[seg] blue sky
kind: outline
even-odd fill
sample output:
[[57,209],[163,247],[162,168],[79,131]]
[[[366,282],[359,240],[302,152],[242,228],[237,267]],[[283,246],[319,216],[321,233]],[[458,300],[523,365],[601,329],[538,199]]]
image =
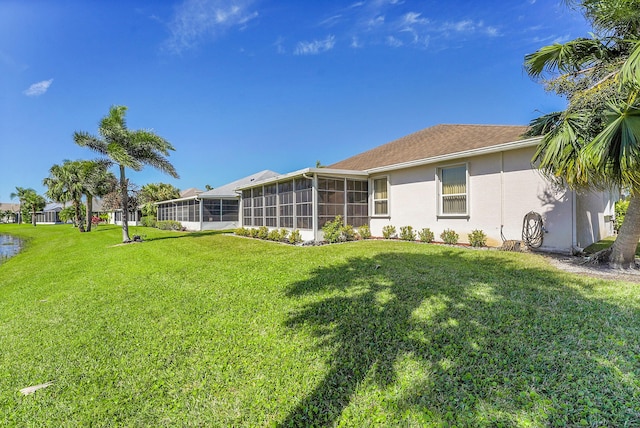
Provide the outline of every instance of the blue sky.
[[564,108],[565,101],[550,94],[523,72],[523,56],[545,45],[587,35],[589,28],[580,14],[570,10],[559,0],[467,1],[367,0],[362,1],[188,0],[169,1],[1,0],[0,11],[0,201],[9,202],[16,186],[33,188],[44,194],[43,179],[52,165],[67,159],[93,159],[97,155],[73,144],[73,131],[97,132],[97,124],[113,104],[128,106],[127,125],[132,129],[151,129],[171,142],[176,149],[169,158],[181,175],[179,181],[147,167],[142,173],[129,173],[133,183],[167,182],[181,189],[210,185],[216,187],[266,168],[284,173],[307,167],[332,163],[438,123],[525,124],[540,114]]

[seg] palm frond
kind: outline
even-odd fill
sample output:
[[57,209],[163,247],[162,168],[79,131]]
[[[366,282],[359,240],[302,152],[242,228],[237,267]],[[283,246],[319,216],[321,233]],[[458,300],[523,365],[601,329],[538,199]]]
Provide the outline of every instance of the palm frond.
[[605,126],[603,130],[585,147],[584,156],[590,163],[594,167],[604,171],[609,181],[620,185],[633,187],[640,184],[640,106],[637,102],[633,104],[625,103],[620,104],[611,102],[608,106],[604,116]]
[[636,88],[640,88],[640,40],[637,40],[631,52],[631,53],[622,66],[620,72],[620,83],[630,85]]
[[525,55],[525,68],[528,74],[533,77],[539,77],[546,72],[558,72],[563,73],[578,72],[585,66],[602,59],[608,55],[608,49],[602,41],[598,39],[579,38],[562,44],[556,43],[543,47],[531,54]]

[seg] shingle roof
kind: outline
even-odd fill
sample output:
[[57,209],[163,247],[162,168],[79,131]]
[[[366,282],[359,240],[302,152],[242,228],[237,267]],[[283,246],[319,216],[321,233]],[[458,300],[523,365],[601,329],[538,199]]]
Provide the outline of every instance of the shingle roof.
[[218,197],[237,197],[236,189],[240,187],[249,185],[254,182],[257,182],[280,175],[276,172],[268,170],[264,170],[254,174],[205,192],[199,194],[199,199],[204,199]]
[[457,125],[441,124],[421,130],[336,163],[329,165],[329,168],[357,170],[364,170],[447,155],[477,149],[486,148],[497,145],[521,140],[523,135],[528,128],[527,126],[493,125]]
[[195,196],[202,192],[202,190],[192,187],[190,188],[189,188],[179,192],[180,199],[181,198],[185,198]]

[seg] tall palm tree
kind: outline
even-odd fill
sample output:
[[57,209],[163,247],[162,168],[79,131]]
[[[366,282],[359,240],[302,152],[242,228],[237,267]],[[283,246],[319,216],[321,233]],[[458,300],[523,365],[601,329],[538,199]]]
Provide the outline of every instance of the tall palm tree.
[[595,29],[595,34],[590,38],[579,38],[562,44],[558,43],[544,47],[525,57],[525,70],[534,78],[547,77],[546,87],[567,98],[569,103],[565,111],[548,114],[532,122],[531,134],[544,135],[533,159],[546,175],[575,189],[599,189],[624,188],[630,191],[630,202],[627,214],[618,236],[611,248],[595,256],[594,260],[607,262],[613,267],[635,267],[635,253],[640,237],[640,100],[638,96],[640,88],[640,0],[613,1],[609,0],[568,0],[568,4],[580,9]]
[[76,161],[64,160],[62,165],[55,164],[51,167],[49,176],[43,180],[43,184],[48,187],[46,195],[54,201],[64,203],[71,202],[74,208],[75,218],[75,223],[82,233],[84,230],[84,226],[81,220],[80,207],[84,188],[82,180],[83,161]]
[[100,121],[98,130],[99,136],[95,136],[85,132],[74,132],[74,139],[77,145],[86,147],[106,157],[118,165],[120,178],[120,188],[122,203],[122,220],[123,242],[129,242],[128,224],[126,167],[137,171],[141,171],[146,164],[177,178],[179,177],[174,167],[167,159],[170,150],[175,150],[173,146],[163,138],[151,131],[145,130],[129,130],[126,125],[125,116],[127,108],[123,106],[111,106],[109,114]]
[[36,213],[44,208],[46,204],[46,200],[33,189],[29,188],[16,187],[16,192],[10,195],[11,199],[18,197],[20,201],[20,210],[22,216],[26,212],[30,213],[32,225],[36,227]]

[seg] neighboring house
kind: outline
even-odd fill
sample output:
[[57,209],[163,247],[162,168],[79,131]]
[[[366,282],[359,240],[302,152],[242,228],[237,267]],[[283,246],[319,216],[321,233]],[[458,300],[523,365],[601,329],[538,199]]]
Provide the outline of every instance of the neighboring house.
[[157,217],[159,221],[171,220],[180,222],[185,229],[193,231],[233,229],[239,227],[239,204],[240,196],[236,189],[243,186],[279,175],[276,172],[265,170],[214,189],[205,192],[199,191],[181,192],[181,198],[155,203],[158,207]]
[[568,252],[576,248],[583,248],[613,233],[614,203],[617,199],[617,192],[591,192],[583,193],[556,188],[530,163],[540,138],[522,138],[527,126],[463,125],[438,125],[414,133],[324,168],[309,168],[240,187],[242,194],[242,224],[246,227],[282,227],[300,230],[304,240],[322,240],[322,225],[339,215],[352,226],[369,225],[373,236],[382,236],[383,226],[411,226],[416,230],[431,228],[438,241],[441,231],[452,229],[460,235],[460,242],[467,242],[467,235],[478,228],[488,236],[488,245],[499,246],[503,240],[521,240],[524,216],[533,210],[542,216],[544,228],[542,250]]
[[63,204],[54,202],[47,203],[42,211],[36,212],[36,224],[55,224],[62,223],[59,217],[60,211],[64,208]]
[[[11,223],[17,223],[19,218],[20,212],[20,203],[0,203],[0,222]],[[5,214],[10,212],[11,214],[5,216]]]

